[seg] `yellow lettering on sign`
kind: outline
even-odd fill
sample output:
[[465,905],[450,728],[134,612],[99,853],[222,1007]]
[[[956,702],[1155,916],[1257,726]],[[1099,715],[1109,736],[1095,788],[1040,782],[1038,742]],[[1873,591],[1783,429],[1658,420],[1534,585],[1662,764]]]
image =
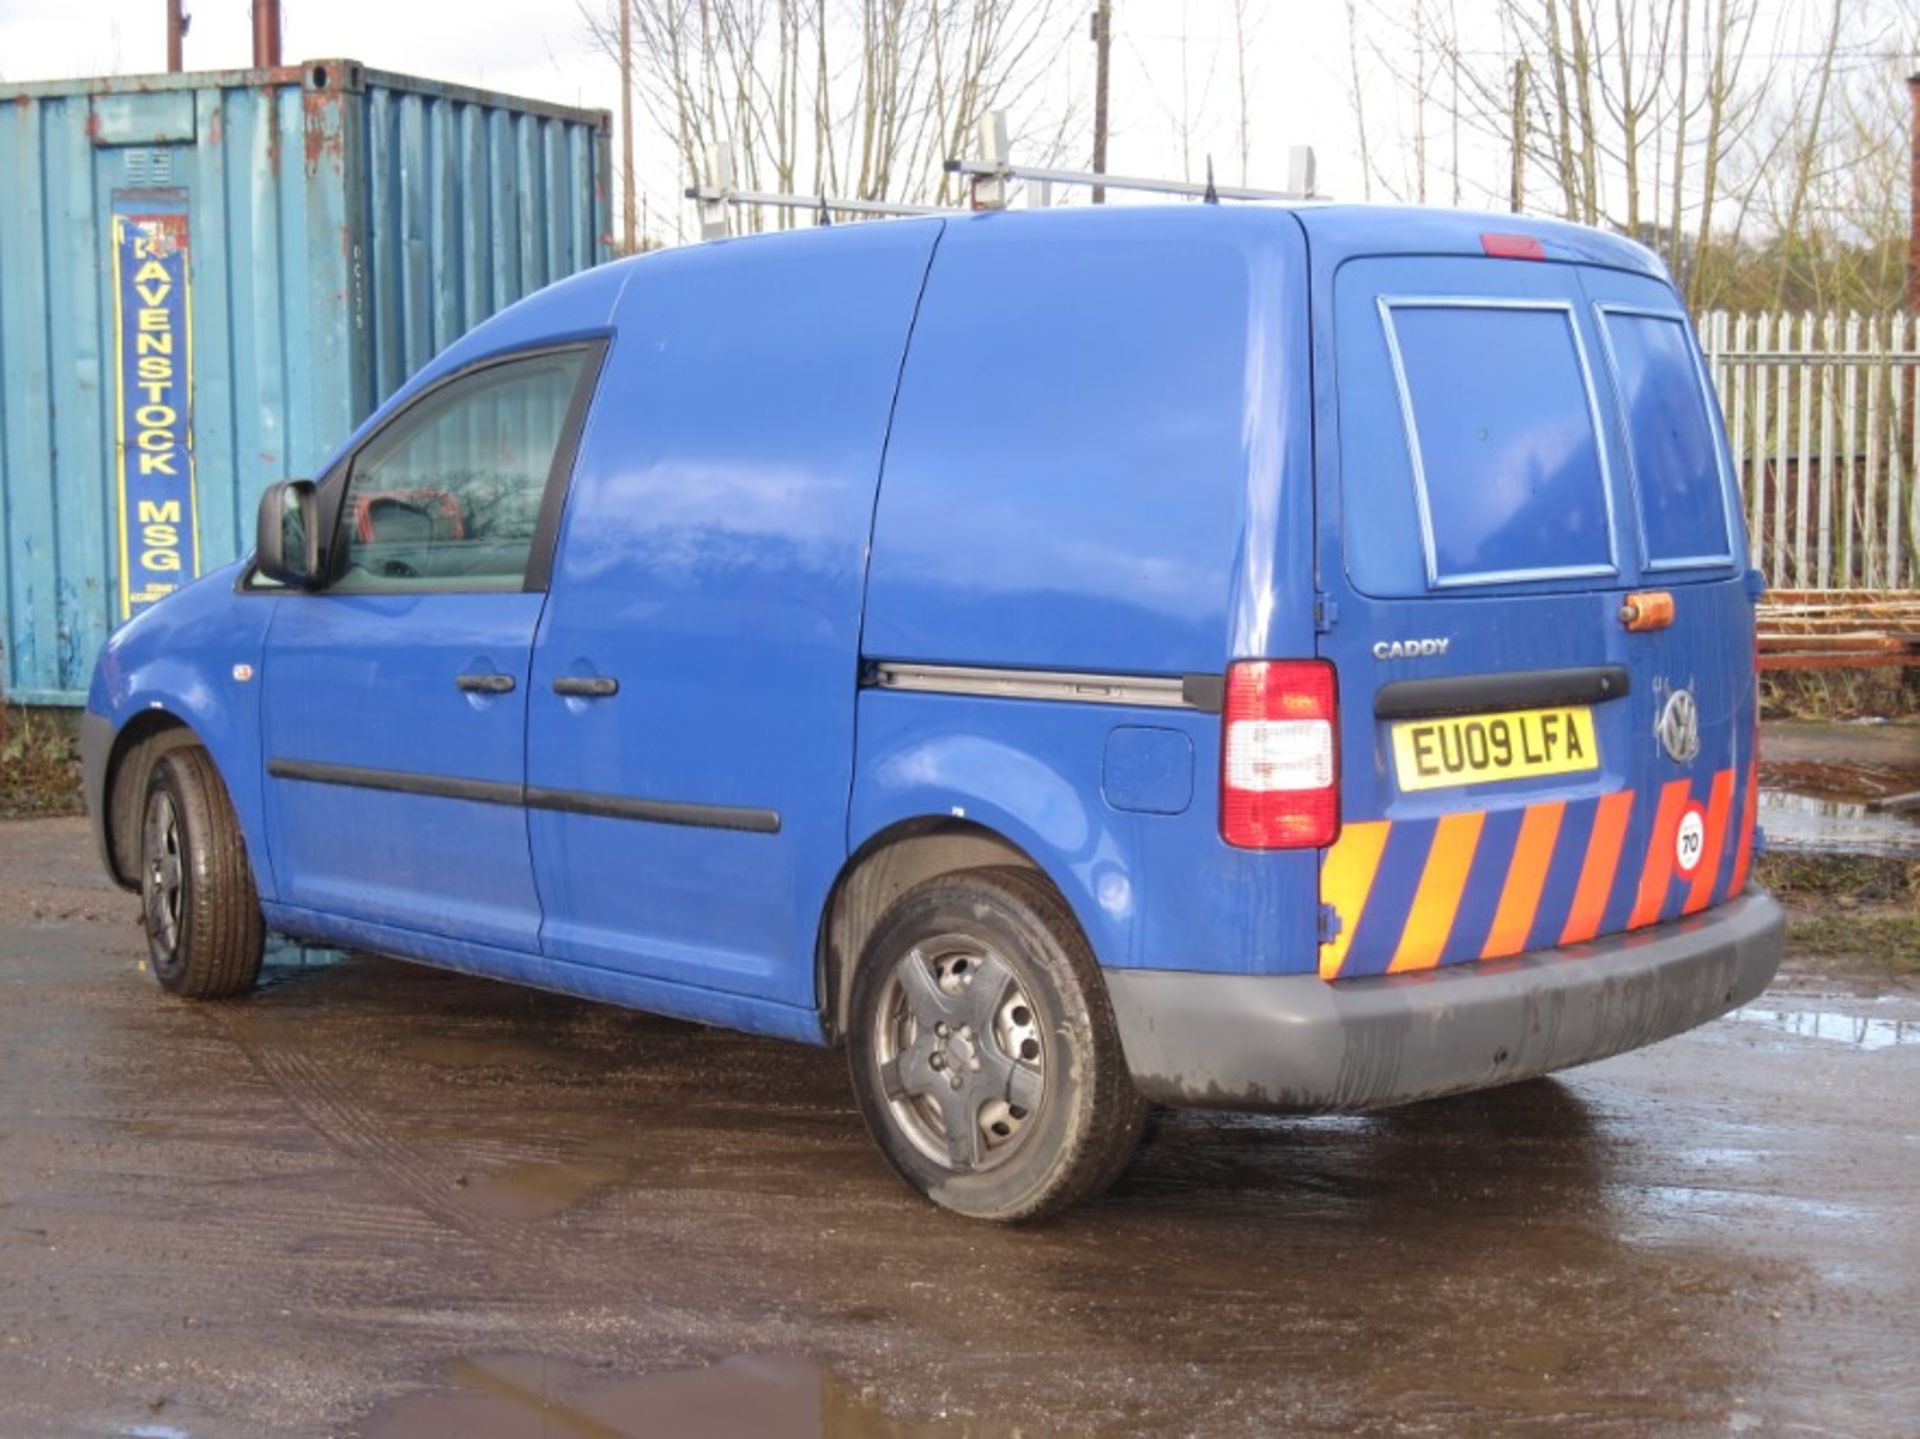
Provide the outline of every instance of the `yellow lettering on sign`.
[[165,355],[144,355],[137,358],[137,374],[139,379],[162,388],[170,384],[173,378],[174,369],[170,357]]
[[165,308],[142,308],[137,313],[137,327],[144,331],[169,331],[171,327],[171,316]]
[[177,475],[178,471],[174,467],[174,454],[171,448],[161,453],[144,452],[139,455],[138,473],[142,476],[152,474]]
[[173,354],[173,333],[164,326],[160,326],[162,333],[155,334],[143,333],[136,336],[136,354],[143,355],[151,354],[168,355]]
[[141,524],[179,524],[181,517],[180,502],[176,499],[161,502],[150,500],[141,500],[138,505],[138,517]]

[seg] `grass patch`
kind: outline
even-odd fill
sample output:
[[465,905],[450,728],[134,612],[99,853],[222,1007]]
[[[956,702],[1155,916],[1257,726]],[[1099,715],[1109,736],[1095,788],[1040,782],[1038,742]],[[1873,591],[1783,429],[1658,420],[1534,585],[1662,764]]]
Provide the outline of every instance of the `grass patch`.
[[79,813],[83,807],[79,753],[70,724],[64,716],[43,711],[0,705],[0,819]]
[[1772,851],[1760,856],[1754,869],[1757,880],[1784,903],[1848,907],[1878,903],[1912,906],[1920,902],[1920,860],[1834,853],[1788,853]]
[[1766,719],[1845,720],[1866,717],[1895,718],[1920,714],[1920,666],[1850,669],[1765,671],[1760,678],[1761,715]]
[[1829,854],[1790,854],[1774,852],[1760,857],[1755,875],[1787,908],[1790,963],[1828,973],[1883,978],[1920,978],[1920,862],[1905,859]]
[[1920,978],[1920,915],[1909,909],[1886,908],[1822,911],[1788,910],[1789,955],[1794,962],[1826,972],[1869,977]]

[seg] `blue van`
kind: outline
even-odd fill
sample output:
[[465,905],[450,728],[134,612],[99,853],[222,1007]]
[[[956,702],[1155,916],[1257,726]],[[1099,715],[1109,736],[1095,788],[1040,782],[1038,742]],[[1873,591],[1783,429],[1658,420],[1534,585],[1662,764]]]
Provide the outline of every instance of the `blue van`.
[[1099,1193],[1129,1161],[1150,1104],[1296,1112],[1366,1110],[1539,1075],[1675,1035],[1760,994],[1782,954],[1781,911],[1748,883],[1755,817],[1754,597],[1731,462],[1688,317],[1656,259],[1633,243],[1566,225],[1418,210],[1198,206],[1012,213],[877,223],[712,243],[604,266],[530,297],[452,345],[365,424],[317,478],[268,489],[254,553],[128,623],[98,662],[85,723],[86,785],[107,868],[142,899],[154,973],[176,995],[218,999],[251,987],[268,930],[812,1044],[844,1044],[859,1104],[887,1160],[913,1188],[970,1217],[1032,1218]]

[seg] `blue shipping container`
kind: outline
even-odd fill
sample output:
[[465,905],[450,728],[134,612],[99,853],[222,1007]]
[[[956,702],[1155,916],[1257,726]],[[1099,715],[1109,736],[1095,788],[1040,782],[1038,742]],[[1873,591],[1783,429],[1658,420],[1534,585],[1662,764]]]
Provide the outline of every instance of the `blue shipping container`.
[[0,85],[0,684],[20,703],[80,704],[97,649],[112,626],[250,546],[256,497],[269,481],[310,474],[359,421],[439,349],[498,308],[607,257],[608,117],[326,60],[275,69]]

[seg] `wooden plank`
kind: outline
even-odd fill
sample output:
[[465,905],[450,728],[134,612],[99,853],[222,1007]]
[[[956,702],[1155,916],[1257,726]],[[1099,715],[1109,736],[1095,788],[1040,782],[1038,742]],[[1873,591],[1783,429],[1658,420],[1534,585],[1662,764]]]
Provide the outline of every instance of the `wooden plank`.
[[[1861,552],[1861,583],[1870,588],[1879,584],[1877,525],[1877,496],[1881,486],[1882,368],[1876,364],[1868,369],[1866,401],[1866,467],[1862,498],[1860,542]],[[1867,321],[1867,342],[1869,355],[1877,359],[1881,352],[1881,334],[1879,318],[1873,315]]]
[[[1795,581],[1804,583],[1808,573],[1808,530],[1811,517],[1811,447],[1812,379],[1814,366],[1810,360],[1804,359],[1798,364],[1798,442],[1795,463],[1795,507],[1793,519],[1793,573]],[[1814,350],[1814,320],[1810,312],[1802,314],[1799,327],[1801,352],[1809,354]]]
[[[1774,414],[1775,430],[1773,450],[1774,458],[1772,519],[1771,583],[1785,584],[1789,543],[1787,509],[1787,474],[1789,436],[1790,364],[1783,363],[1775,368],[1776,392]],[[1792,351],[1792,330],[1790,317],[1782,313],[1777,320],[1778,342],[1783,350]]]
[[1906,653],[1762,654],[1758,665],[1762,671],[1785,670],[1874,668],[1910,666],[1920,666],[1920,651]]
[[[1735,469],[1736,487],[1743,499],[1752,489],[1747,473],[1745,440],[1746,428],[1747,390],[1752,367],[1750,362],[1743,359],[1728,364],[1728,379],[1733,395],[1728,443]],[[1749,350],[1749,316],[1743,313],[1736,317],[1734,324],[1733,348],[1737,354]],[[1759,569],[1761,536],[1756,522],[1748,525],[1749,566]],[[1726,391],[1722,389],[1722,404],[1726,404]]]
[[[1765,572],[1774,539],[1766,531],[1767,446],[1770,367],[1762,361],[1751,366],[1753,382],[1751,453],[1751,529],[1753,537],[1755,567]],[[1764,352],[1772,346],[1772,319],[1763,313],[1757,318],[1755,348]]]
[[[1834,571],[1834,584],[1846,588],[1853,586],[1853,488],[1859,463],[1860,367],[1849,362],[1839,410],[1839,449],[1842,464],[1836,479],[1839,484],[1839,553]],[[1860,355],[1860,315],[1847,315],[1847,355]]]
[[1822,320],[1822,347],[1829,359],[1822,367],[1820,417],[1820,460],[1815,580],[1822,589],[1830,585],[1832,574],[1832,527],[1836,461],[1835,438],[1836,374],[1831,358],[1837,348],[1838,324],[1836,316],[1830,312]]
[[[1902,418],[1904,396],[1908,386],[1907,370],[1889,368],[1889,379],[1893,420],[1889,441],[1890,459],[1886,532],[1887,548],[1885,571],[1887,584],[1894,588],[1901,584],[1902,564],[1902,528],[1899,518],[1904,510],[1901,502],[1904,428]],[[1894,338],[1892,348],[1897,354],[1910,350],[1910,336],[1920,330],[1909,331],[1909,316],[1900,313],[1893,318]]]

